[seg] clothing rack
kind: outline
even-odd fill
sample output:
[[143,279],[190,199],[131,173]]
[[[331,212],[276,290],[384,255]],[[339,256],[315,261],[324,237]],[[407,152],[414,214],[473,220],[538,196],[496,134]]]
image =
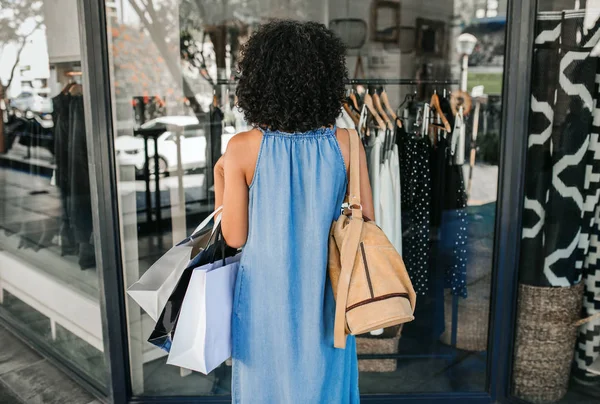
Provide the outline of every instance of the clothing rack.
[[346,85],[458,85],[460,84],[458,80],[429,80],[407,79],[350,79],[345,82]]
[[[401,78],[397,79],[349,79],[345,81],[345,85],[460,85],[459,80],[434,80],[404,79]],[[232,85],[237,84],[237,80],[218,79],[215,85]]]
[[[455,86],[460,84],[459,80],[452,79],[448,80],[424,79],[406,79],[402,78],[392,79],[386,79],[374,78],[372,79],[349,79],[345,81],[345,85],[383,86],[388,85],[411,85],[415,86],[420,85]],[[358,355],[358,359],[417,359],[433,358],[453,360],[456,356],[456,352],[448,353],[416,354],[417,355],[405,354],[362,354]],[[458,296],[454,294],[452,299],[451,328],[451,337],[450,346],[455,347],[457,342],[458,314]],[[218,79],[214,85],[215,87],[219,85],[236,85],[238,80]]]

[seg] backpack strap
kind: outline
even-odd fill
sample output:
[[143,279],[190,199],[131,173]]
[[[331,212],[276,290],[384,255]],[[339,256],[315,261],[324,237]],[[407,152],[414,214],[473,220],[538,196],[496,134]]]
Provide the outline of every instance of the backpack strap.
[[348,199],[349,207],[352,212],[352,217],[347,220],[338,220],[337,226],[348,226],[344,232],[345,236],[340,249],[341,270],[337,286],[336,305],[334,329],[334,346],[337,348],[345,348],[346,342],[346,310],[348,294],[354,265],[358,252],[363,227],[362,207],[360,204],[360,184],[359,141],[358,134],[353,130],[348,131],[350,142],[350,155],[349,192]]
[[362,208],[360,194],[360,162],[359,158],[360,148],[358,133],[353,129],[347,130],[349,138],[350,159],[349,168],[348,205],[352,212],[352,216],[362,218]]

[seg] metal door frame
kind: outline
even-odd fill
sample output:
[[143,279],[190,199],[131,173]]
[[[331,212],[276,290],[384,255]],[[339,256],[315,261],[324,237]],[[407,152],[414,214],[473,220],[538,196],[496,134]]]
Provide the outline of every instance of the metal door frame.
[[[392,395],[363,395],[362,402],[369,403],[419,402],[474,403],[506,402],[509,398],[509,392],[516,307],[516,291],[524,191],[524,171],[529,108],[534,26],[537,0],[512,0],[508,2],[506,33],[503,92],[502,128],[500,136],[500,157],[498,195],[496,215],[487,374],[486,393],[459,393]],[[122,273],[121,250],[115,158],[108,41],[105,0],[78,0],[79,16],[82,44],[82,69],[87,84],[84,88],[88,150],[90,164],[94,227],[101,236],[97,249],[106,360],[109,373],[109,401],[116,403],[229,403],[231,397],[134,397],[131,392],[124,289]]]

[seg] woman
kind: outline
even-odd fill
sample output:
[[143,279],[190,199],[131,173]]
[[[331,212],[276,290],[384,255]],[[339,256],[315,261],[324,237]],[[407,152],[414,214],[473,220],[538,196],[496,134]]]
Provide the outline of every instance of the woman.
[[[345,49],[341,41],[322,24],[288,21],[276,21],[264,25],[252,35],[243,48],[239,65],[240,77],[237,89],[238,105],[255,129],[235,136],[215,168],[216,205],[223,205],[222,229],[225,240],[232,247],[244,247],[236,285],[232,322],[233,344],[233,368],[232,391],[234,403],[286,404],[299,403],[359,403],[357,356],[354,337],[348,337],[346,350],[333,348],[334,298],[327,274],[327,256],[328,236],[332,220],[337,219],[345,195],[349,157],[349,136],[346,130],[336,130],[334,124],[345,95]],[[372,200],[364,150],[361,146],[361,197],[365,216],[373,218]]]

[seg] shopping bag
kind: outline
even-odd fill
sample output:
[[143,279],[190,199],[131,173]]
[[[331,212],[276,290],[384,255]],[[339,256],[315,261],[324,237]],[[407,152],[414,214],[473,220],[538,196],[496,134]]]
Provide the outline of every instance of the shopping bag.
[[233,257],[228,259],[225,266],[215,265],[210,268],[201,267],[194,270],[182,305],[177,325],[177,332],[173,339],[168,359],[167,364],[185,368],[207,374],[231,357],[231,319],[233,307],[234,291],[241,253]]
[[234,256],[238,250],[227,246],[222,236],[221,229],[219,224],[212,236],[208,246],[195,257],[194,262],[196,263],[194,267],[188,266],[184,269],[179,278],[176,285],[167,300],[158,319],[155,327],[147,341],[169,353],[173,336],[182,304],[193,272],[195,267],[212,266],[213,264],[222,265],[226,265],[226,258]]
[[[198,252],[206,247],[215,227],[208,227],[209,222],[222,210],[218,208],[201,223],[190,236],[180,242],[157,260],[127,291],[128,295],[132,297],[141,308],[156,322],[169,297],[190,260],[196,256]],[[215,221],[216,226],[220,221],[220,215]]]

